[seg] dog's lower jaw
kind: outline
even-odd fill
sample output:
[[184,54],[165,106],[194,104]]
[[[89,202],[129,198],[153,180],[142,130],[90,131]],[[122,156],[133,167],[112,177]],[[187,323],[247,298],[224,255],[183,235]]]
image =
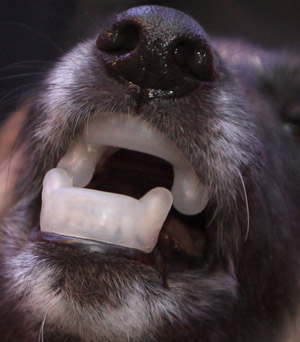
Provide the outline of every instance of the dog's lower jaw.
[[[7,309],[1,315],[1,329],[7,329],[12,338],[21,338],[24,342],[36,339],[41,332],[47,341],[47,337],[52,341],[66,341],[68,335],[71,342],[81,338],[84,341],[125,341],[129,336],[132,341],[150,341],[162,338],[166,341],[194,341],[196,331],[205,330],[207,335],[211,328],[210,323],[231,306],[236,296],[237,285],[232,266],[219,265],[213,270],[191,271],[184,274],[170,274],[168,278],[168,289],[162,287],[159,274],[154,270],[136,262],[129,262],[125,259],[107,257],[93,253],[75,250],[67,246],[49,246],[44,243],[29,242],[25,222],[30,220],[27,209],[23,216],[21,208],[17,219],[7,220],[7,227],[11,235],[5,238],[6,244],[15,244],[2,258],[2,277],[7,280],[2,283],[1,293],[5,294],[1,304]],[[24,232],[18,236],[18,242],[10,240],[20,229]],[[18,319],[19,315],[27,320],[22,322]],[[201,297],[195,296],[201,290]],[[199,330],[199,324],[204,326]]]
[[[299,261],[292,258],[292,253],[286,253],[282,259],[278,258],[275,251],[266,250],[266,242],[259,246],[251,233],[246,243],[256,245],[252,250],[252,254],[243,256],[236,271],[239,278],[238,285],[232,263],[225,263],[204,271],[196,271],[170,275],[168,280],[169,290],[161,288],[161,281],[156,272],[137,263],[112,259],[63,247],[44,248],[45,243],[34,243],[29,241],[25,222],[29,223],[28,210],[23,214],[19,208],[18,219],[14,218],[6,221],[7,235],[3,241],[12,248],[5,250],[6,255],[1,255],[1,292],[4,296],[1,300],[1,304],[4,309],[0,314],[0,328],[14,341],[20,340],[26,342],[36,340],[41,333],[46,341],[56,342],[69,341],[123,341],[130,336],[131,341],[151,341],[155,340],[174,341],[197,341],[198,336],[204,336],[200,341],[217,341],[232,335],[232,341],[236,340],[234,336],[245,336],[245,341],[257,340],[262,341],[269,335],[275,341],[289,341],[285,334],[291,334],[295,318],[294,312],[287,309],[282,321],[282,312],[276,311],[282,305],[292,307],[291,302],[297,300],[297,282],[300,278],[298,273],[288,285],[285,278],[291,279],[290,270],[286,269],[286,260],[292,266]],[[262,290],[261,297],[255,299],[257,306],[260,302],[264,311],[267,296],[269,301],[274,301],[274,320],[283,325],[288,323],[287,332],[280,326],[281,334],[270,326],[266,332],[265,325],[269,318],[265,317],[261,322],[256,322],[257,330],[253,331],[253,323],[249,318],[249,307],[247,301],[253,302],[249,281],[249,275],[244,273],[249,264],[247,272],[251,273],[251,281],[256,285],[264,279],[266,273],[278,274],[278,278],[270,278],[271,285],[282,290],[273,292],[268,288]],[[267,254],[274,259],[273,263],[262,263]],[[238,309],[239,323],[230,319],[236,315]],[[132,275],[132,267],[137,272]],[[257,260],[257,264],[253,264],[253,260]],[[226,311],[226,318],[222,317]]]

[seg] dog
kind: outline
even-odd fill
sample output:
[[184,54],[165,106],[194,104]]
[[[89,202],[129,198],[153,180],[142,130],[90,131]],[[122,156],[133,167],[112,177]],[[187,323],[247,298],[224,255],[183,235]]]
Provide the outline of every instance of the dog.
[[102,28],[100,34],[76,46],[59,60],[20,110],[2,127],[1,146],[6,146],[2,153],[0,254],[0,333],[3,341],[31,341],[72,342],[118,341],[285,342],[300,342],[300,164],[299,125],[300,59],[293,53],[263,50],[239,41],[210,39],[198,23],[178,10],[157,6],[140,6],[120,13]]

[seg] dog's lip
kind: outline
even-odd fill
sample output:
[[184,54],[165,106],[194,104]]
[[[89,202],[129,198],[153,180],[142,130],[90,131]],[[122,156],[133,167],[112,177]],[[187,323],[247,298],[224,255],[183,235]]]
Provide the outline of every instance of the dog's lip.
[[104,192],[73,187],[73,181],[75,186],[84,186],[88,184],[92,177],[97,163],[102,160],[102,155],[109,154],[117,148],[125,148],[151,154],[167,160],[174,166],[174,182],[172,191],[174,196],[174,205],[181,212],[185,214],[195,214],[200,212],[206,207],[208,200],[207,190],[200,182],[193,168],[184,156],[165,136],[154,129],[148,124],[132,116],[116,116],[109,114],[101,114],[92,119],[85,128],[84,132],[61,160],[58,165],[59,168],[50,170],[44,179],[43,200],[40,225],[42,231],[98,241],[141,250],[148,253],[152,251],[157,242],[158,236],[172,204],[172,196],[166,188],[156,188],[151,190],[140,200],[136,200],[130,197]]
[[52,243],[58,245],[65,245],[72,246],[86,250],[89,252],[96,252],[102,254],[108,255],[119,256],[134,260],[142,261],[145,265],[151,265],[155,262],[152,254],[145,253],[136,249],[127,248],[122,246],[115,245],[109,244],[102,242],[84,239],[76,237],[69,236],[53,233],[45,232],[38,230],[33,230],[30,235],[30,240],[38,242],[43,242]]
[[[29,238],[32,242],[37,243],[51,244],[59,248],[64,247],[89,253],[95,253],[99,255],[124,258],[130,261],[137,262],[145,266],[150,267],[157,271],[162,280],[163,286],[166,286],[167,275],[170,272],[177,272],[198,267],[204,263],[204,253],[206,242],[205,234],[203,230],[203,224],[198,223],[196,228],[192,223],[180,222],[179,218],[174,217],[174,208],[169,215],[160,233],[157,244],[151,253],[146,253],[140,250],[106,243],[53,233],[44,232],[38,229],[31,230]],[[199,216],[203,219],[203,213]],[[188,220],[192,219],[187,217]]]

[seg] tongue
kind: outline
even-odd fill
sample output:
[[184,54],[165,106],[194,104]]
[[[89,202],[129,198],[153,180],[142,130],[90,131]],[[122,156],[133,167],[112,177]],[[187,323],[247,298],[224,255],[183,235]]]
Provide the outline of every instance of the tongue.
[[41,231],[54,233],[62,235],[94,240],[136,249],[150,254],[157,242],[159,233],[171,207],[173,199],[171,194],[166,188],[154,188],[139,200],[126,196],[100,191],[73,187],[72,179],[66,171],[61,169],[52,169],[46,175],[44,179],[42,198],[42,206],[40,222]]

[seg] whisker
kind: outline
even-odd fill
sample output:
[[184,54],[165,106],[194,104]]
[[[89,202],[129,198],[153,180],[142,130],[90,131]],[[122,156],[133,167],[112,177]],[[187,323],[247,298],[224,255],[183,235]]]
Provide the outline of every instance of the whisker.
[[244,181],[242,176],[240,172],[241,171],[238,171],[239,177],[240,177],[243,188],[245,202],[246,206],[247,220],[247,227],[245,239],[244,241],[246,242],[247,241],[250,229],[250,219],[249,206],[247,193]]
[[[5,101],[4,100],[1,104],[0,102],[0,111],[4,108],[11,105],[12,104],[19,100],[19,98],[20,94],[17,94],[10,97],[10,98]],[[11,113],[7,113],[5,114],[10,114]],[[15,107],[18,108],[18,106]],[[6,113],[2,113],[4,114]]]
[[43,38],[54,47],[61,53],[64,53],[64,50],[57,44],[51,39],[46,35],[35,29],[25,24],[19,22],[9,21],[2,21],[4,22],[0,22],[0,25],[4,25],[3,26],[7,25],[18,26],[26,29],[29,31],[33,32],[38,36],[42,37]]
[[47,69],[53,66],[54,64],[55,63],[50,61],[34,60],[30,60],[26,61],[21,61],[9,64],[1,68],[0,67],[0,72],[4,72],[8,70],[20,68],[43,68]]
[[18,74],[6,76],[0,77],[0,81],[4,80],[15,79],[23,77],[34,76],[38,75],[42,75],[45,73],[43,72],[37,72],[27,73],[29,72],[26,73]]
[[[7,104],[7,101],[11,101],[11,97],[10,96],[15,93],[23,89],[30,88],[39,84],[39,83],[37,80],[36,82],[32,82],[30,83],[24,84],[16,88],[15,88],[7,93],[1,98],[0,99],[0,106],[4,106],[2,105]],[[20,95],[15,95],[17,96],[21,95],[19,94]]]
[[46,318],[47,317],[48,311],[47,311],[44,316],[41,326],[39,333],[38,341],[43,342],[44,340],[44,329]]

